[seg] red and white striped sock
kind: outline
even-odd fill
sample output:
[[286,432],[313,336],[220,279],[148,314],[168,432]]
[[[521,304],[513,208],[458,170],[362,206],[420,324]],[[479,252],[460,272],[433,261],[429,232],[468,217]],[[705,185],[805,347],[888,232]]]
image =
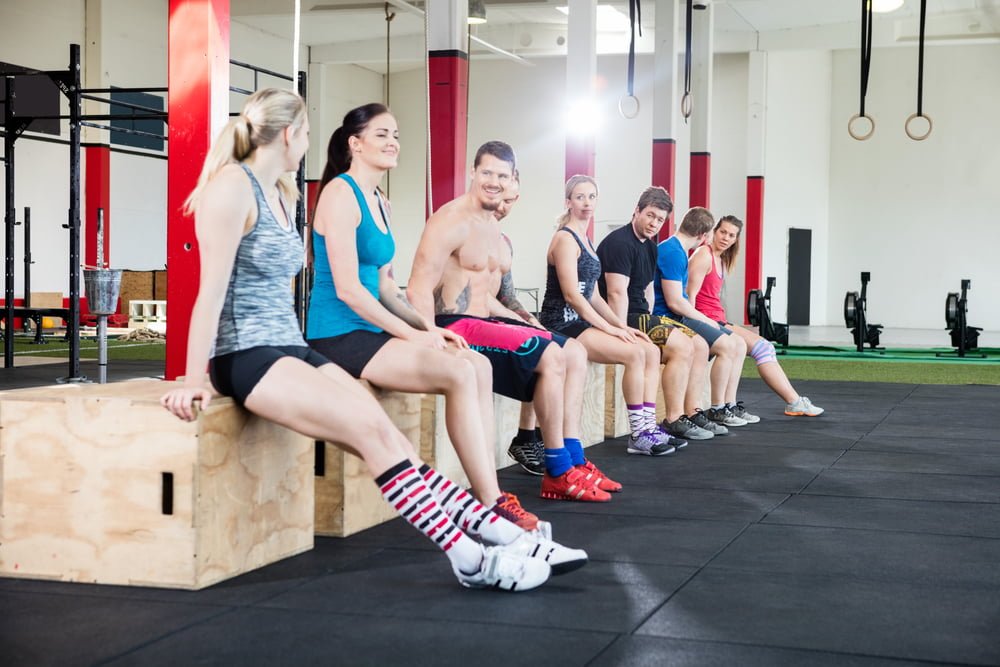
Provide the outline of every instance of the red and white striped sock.
[[460,571],[471,574],[478,571],[481,565],[483,552],[482,547],[462,531],[451,519],[425,484],[424,479],[410,461],[405,460],[387,470],[375,479],[385,499],[405,519],[439,546]]
[[483,505],[469,493],[425,463],[419,470],[427,486],[439,502],[444,510],[457,526],[470,535],[477,536],[494,544],[508,544],[516,539],[523,533],[522,529]]

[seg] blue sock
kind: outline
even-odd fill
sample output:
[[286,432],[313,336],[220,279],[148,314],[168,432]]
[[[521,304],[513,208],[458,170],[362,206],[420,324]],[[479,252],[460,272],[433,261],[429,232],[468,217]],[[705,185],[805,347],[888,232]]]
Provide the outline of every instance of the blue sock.
[[549,448],[545,448],[545,465],[547,473],[552,477],[558,477],[564,474],[573,467],[571,456],[567,449],[564,447],[555,449]]
[[564,438],[564,447],[569,453],[573,466],[582,465],[586,462],[581,441],[575,438]]

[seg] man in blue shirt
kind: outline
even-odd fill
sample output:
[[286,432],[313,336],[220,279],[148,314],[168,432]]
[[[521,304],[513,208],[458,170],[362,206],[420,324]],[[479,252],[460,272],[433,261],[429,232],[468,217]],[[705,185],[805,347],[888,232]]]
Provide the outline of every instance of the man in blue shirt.
[[658,245],[653,314],[674,319],[694,330],[707,343],[710,355],[716,356],[711,372],[711,408],[695,418],[702,417],[720,426],[745,426],[748,422],[735,414],[730,406],[736,405],[736,394],[744,360],[747,352],[746,345],[740,337],[698,311],[688,299],[686,291],[688,279],[688,253],[706,242],[714,227],[716,221],[706,208],[694,207],[686,213],[676,233]]

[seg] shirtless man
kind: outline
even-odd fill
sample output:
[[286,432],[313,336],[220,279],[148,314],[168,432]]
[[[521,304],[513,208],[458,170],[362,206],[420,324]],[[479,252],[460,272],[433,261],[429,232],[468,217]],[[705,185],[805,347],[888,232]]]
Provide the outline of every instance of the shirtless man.
[[491,304],[495,299],[502,241],[494,214],[515,171],[515,157],[510,145],[495,141],[482,145],[475,155],[469,190],[434,213],[426,223],[413,264],[408,289],[409,301],[422,314],[465,338],[472,348],[488,357],[493,367],[494,392],[522,401],[534,401],[545,442],[545,469],[541,490],[542,498],[605,502],[612,498],[607,490],[620,490],[622,486],[606,478],[583,454],[579,427],[586,367],[567,362],[567,355],[550,332],[491,318]]

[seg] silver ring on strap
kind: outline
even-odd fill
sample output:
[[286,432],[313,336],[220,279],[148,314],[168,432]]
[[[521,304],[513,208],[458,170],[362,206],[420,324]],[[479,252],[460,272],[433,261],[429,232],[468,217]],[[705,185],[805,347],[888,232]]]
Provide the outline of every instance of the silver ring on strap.
[[681,100],[681,110],[682,116],[686,119],[690,117],[693,109],[692,108],[693,103],[691,94],[689,92],[685,92]]
[[[913,113],[907,119],[904,124],[904,130],[906,134],[911,140],[918,141],[923,141],[931,134],[933,127],[933,123],[931,117],[923,114]],[[912,132],[910,128],[911,122],[918,117],[927,120],[927,129],[922,135],[918,135]]]
[[633,119],[637,117],[640,109],[640,104],[637,97],[633,95],[625,95],[620,98],[618,104],[619,113],[626,119]]
[[[863,141],[868,140],[874,132],[875,128],[875,120],[871,117],[866,115],[854,114],[849,121],[848,126],[848,133],[854,140]],[[863,134],[858,134],[854,129],[854,122],[862,118],[867,119],[871,126],[867,133]]]

